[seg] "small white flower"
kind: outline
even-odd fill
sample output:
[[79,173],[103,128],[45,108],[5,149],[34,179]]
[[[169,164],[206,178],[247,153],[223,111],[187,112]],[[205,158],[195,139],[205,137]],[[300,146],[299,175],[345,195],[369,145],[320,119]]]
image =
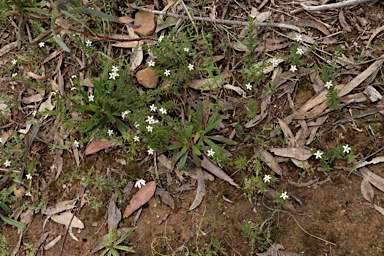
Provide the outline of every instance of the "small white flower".
[[135,187],[140,189],[141,187],[146,185],[146,181],[142,179],[138,180],[135,184]]
[[189,52],[189,48],[185,47],[184,48],[183,50],[186,52]]
[[139,142],[140,140],[139,136],[135,136],[133,139],[135,142]]
[[0,139],[0,143],[2,143],[3,142],[1,137]]
[[328,81],[325,85],[324,87],[328,89],[329,90],[332,86],[333,88],[333,82],[332,81]]
[[249,83],[248,82],[245,86],[248,90],[252,90],[252,85]]
[[302,41],[302,36],[298,34],[297,34],[294,39],[295,41],[300,42]]
[[35,117],[37,113],[37,110],[34,110],[32,113],[33,117]]
[[12,76],[12,78],[16,77],[18,74],[17,73],[13,73]]
[[297,70],[297,69],[296,65],[291,65],[290,71],[292,72],[296,72]]
[[110,74],[109,72],[109,79],[115,80],[116,78],[117,76],[118,78],[119,74],[115,72],[111,72]]
[[26,176],[27,180],[32,180],[32,175],[28,173]]
[[316,159],[321,159],[323,154],[323,152],[322,152],[319,150],[314,154]]
[[154,150],[151,148],[150,148],[147,150],[148,154],[149,155],[153,155],[154,154]]
[[41,48],[45,46],[45,42],[40,42],[39,45],[40,49]]
[[188,67],[188,68],[190,71],[194,70],[194,65],[193,64],[189,64]]
[[25,196],[32,196],[30,192],[26,192],[28,193],[25,193]]
[[7,160],[4,162],[5,167],[10,167],[11,163],[11,161]]
[[76,139],[74,142],[74,145],[78,148],[79,147],[79,143]]
[[162,42],[163,38],[164,40],[164,35],[162,35],[158,38],[158,42]]
[[129,114],[130,113],[132,112],[129,110],[125,110],[127,111],[122,112],[122,117],[124,121],[125,116]]
[[78,89],[74,86],[75,87],[71,87],[71,91]]
[[215,153],[213,149],[211,147],[211,149],[207,151],[208,158],[209,157],[213,157]]
[[167,110],[165,108],[161,107],[159,110],[161,113],[162,114],[166,115],[167,114]]
[[283,192],[280,196],[280,198],[284,199],[282,200],[286,200],[290,197],[287,195],[287,192]]
[[296,54],[299,54],[301,56],[303,53],[304,55],[304,50],[300,48],[298,48]]
[[155,66],[155,62],[152,60],[151,60],[147,62],[148,66],[151,67]]
[[88,47],[92,45],[92,41],[90,41],[89,39],[85,42],[87,47]]
[[264,183],[269,183],[270,182],[272,177],[268,174],[266,175],[265,175],[263,179]]
[[166,76],[170,76],[170,70],[166,69],[164,72],[165,77]]
[[76,75],[72,75],[71,78],[74,79],[78,77]]
[[277,59],[275,58],[274,58],[271,60],[270,61],[273,67],[277,67],[279,63]]
[[14,59],[11,61],[12,65],[16,65],[17,64],[17,60],[15,59]]
[[155,123],[155,120],[153,116],[147,116],[146,123],[147,121],[150,125],[151,124]]
[[110,129],[108,131],[108,135],[111,136],[114,134],[114,131]]
[[134,126],[136,127],[134,128],[137,128],[141,125],[139,123],[135,122]]
[[156,112],[157,111],[157,107],[153,104],[150,106],[150,110],[153,112]]
[[94,101],[94,95],[90,94],[92,95],[89,95],[89,101]]
[[119,70],[118,66],[112,66],[112,72],[115,73],[119,71]]
[[152,132],[153,131],[153,127],[149,125],[146,127],[146,128],[148,132]]
[[347,143],[344,147],[343,145],[343,153],[347,153],[348,154],[350,152],[351,148]]

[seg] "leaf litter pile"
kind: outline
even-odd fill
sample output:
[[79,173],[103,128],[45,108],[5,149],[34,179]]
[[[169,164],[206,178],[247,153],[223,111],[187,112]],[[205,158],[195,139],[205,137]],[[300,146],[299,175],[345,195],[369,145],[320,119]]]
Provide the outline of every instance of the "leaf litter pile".
[[[156,57],[143,50],[155,44],[171,30],[182,31],[186,25],[199,36],[203,27],[215,34],[208,39],[214,50],[212,58],[218,72],[208,75],[197,70],[203,59],[196,58],[188,69],[198,71],[174,100],[180,107],[174,118],[191,121],[196,116],[187,115],[185,109],[201,111],[201,130],[208,128],[211,120],[220,122],[206,133],[227,153],[226,163],[214,161],[215,153],[185,154],[185,165],[180,168],[177,153],[183,151],[160,150],[151,155],[144,145],[131,160],[124,141],[96,137],[80,147],[73,142],[77,136],[67,129],[60,118],[61,99],[71,93],[75,78],[90,92],[94,86],[91,77],[97,76],[93,55],[81,51],[71,40],[73,32],[58,24],[60,43],[37,48],[47,34],[31,34],[32,22],[25,19],[20,27],[12,15],[2,21],[0,58],[1,72],[0,117],[2,202],[13,198],[12,203],[1,207],[2,233],[10,245],[0,244],[0,248],[18,255],[99,255],[105,249],[111,230],[117,230],[117,237],[132,232],[124,242],[138,255],[383,255],[384,197],[384,139],[383,117],[384,111],[383,34],[384,5],[379,1],[307,1],[201,2],[169,1],[123,4],[126,15],[118,18],[107,33],[84,34],[93,47],[104,49],[111,58],[128,55],[129,63],[124,71],[132,75],[140,92],[157,88],[169,90],[175,83],[153,71],[150,64]],[[249,52],[249,29],[254,29],[255,43],[253,53]],[[215,118],[210,106],[219,103],[221,118]],[[255,55],[254,61],[250,67],[245,64],[251,53]],[[69,112],[75,118],[83,114],[70,107]],[[203,132],[192,135],[190,143],[198,141]],[[19,179],[17,186],[10,182],[12,174]],[[95,183],[85,183],[85,176],[93,177]],[[136,186],[139,179],[147,180],[146,184]],[[103,11],[96,3],[88,7]],[[256,75],[257,79],[250,81],[248,76]],[[155,101],[161,102],[161,95]]]

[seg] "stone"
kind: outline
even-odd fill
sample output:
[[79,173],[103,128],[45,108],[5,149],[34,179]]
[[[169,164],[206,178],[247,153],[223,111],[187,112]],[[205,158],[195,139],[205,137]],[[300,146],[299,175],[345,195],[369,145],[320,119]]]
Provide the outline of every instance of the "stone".
[[158,83],[159,79],[158,75],[156,75],[155,71],[154,71],[150,68],[148,67],[144,69],[137,72],[136,75],[137,81],[146,88],[152,89],[156,87]]
[[[155,30],[156,26],[155,19],[155,15],[156,14],[143,11],[138,11],[135,16],[134,27],[134,32],[139,35],[142,36],[148,36],[153,34]],[[153,9],[153,5],[152,5],[148,7],[150,8],[148,9]]]

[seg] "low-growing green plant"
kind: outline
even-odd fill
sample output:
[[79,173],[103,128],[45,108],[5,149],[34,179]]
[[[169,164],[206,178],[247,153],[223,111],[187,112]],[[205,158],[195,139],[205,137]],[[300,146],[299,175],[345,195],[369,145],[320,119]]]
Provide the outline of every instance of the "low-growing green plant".
[[268,226],[264,226],[265,223],[261,223],[257,224],[250,221],[245,221],[242,226],[242,235],[249,239],[249,245],[251,246],[251,250],[249,255],[253,255],[258,251],[265,251],[269,246],[272,242],[271,238],[271,234]]
[[110,229],[108,238],[108,242],[102,239],[101,241],[105,246],[106,247],[100,255],[101,256],[107,255],[110,256],[120,256],[119,251],[130,252],[128,253],[132,253],[136,252],[131,247],[123,245],[120,245],[133,233],[134,229],[135,228],[131,228],[124,234],[119,238],[118,237],[118,231],[115,229]]

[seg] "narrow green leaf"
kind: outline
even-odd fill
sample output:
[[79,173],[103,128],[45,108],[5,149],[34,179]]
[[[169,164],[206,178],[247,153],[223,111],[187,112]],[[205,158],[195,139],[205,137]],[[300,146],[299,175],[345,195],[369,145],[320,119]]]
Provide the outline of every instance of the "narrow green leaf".
[[13,220],[4,216],[1,214],[0,213],[0,218],[6,223],[10,225],[14,226],[21,229],[25,229],[26,228],[25,224],[22,223],[15,220]]
[[132,228],[128,230],[125,234],[121,236],[119,240],[117,241],[116,242],[117,245],[124,241],[126,239],[132,234],[135,229],[133,228]]
[[183,169],[186,163],[186,162],[188,155],[189,154],[184,154],[180,160],[177,165],[177,169],[179,170]]
[[212,140],[213,140],[229,145],[237,145],[237,142],[232,140],[219,135],[214,135],[216,136],[205,136],[208,138]]
[[121,134],[126,134],[129,129],[129,127],[127,125],[120,121],[121,120],[116,119],[116,125]]
[[70,51],[70,50],[66,44],[57,36],[55,29],[55,21],[57,17],[56,16],[55,14],[51,19],[51,30],[54,38],[60,47],[65,51],[69,53]]
[[219,125],[222,121],[222,120],[219,114],[217,113],[219,112],[215,112],[211,117],[208,122],[205,130],[204,131],[205,135],[207,133]]
[[168,149],[166,150],[174,150],[182,147],[184,146],[180,143],[175,143],[177,144],[172,144],[166,148]]

